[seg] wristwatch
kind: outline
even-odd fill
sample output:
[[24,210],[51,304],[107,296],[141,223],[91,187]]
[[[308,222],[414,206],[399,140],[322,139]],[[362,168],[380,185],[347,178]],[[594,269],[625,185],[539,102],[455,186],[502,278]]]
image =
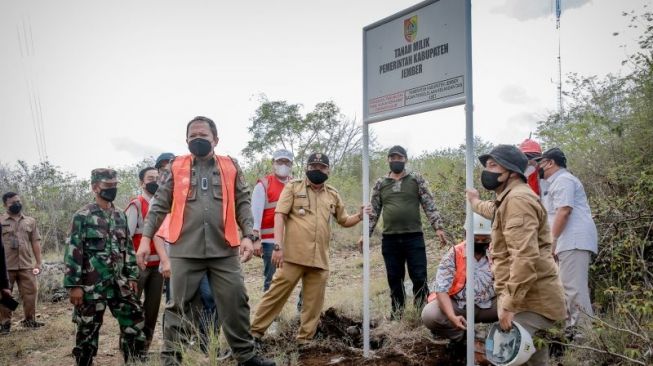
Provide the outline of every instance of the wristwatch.
[[275,251],[280,251],[281,249],[281,245],[277,243],[275,243],[273,249]]
[[259,236],[253,235],[255,234],[248,234],[244,236],[248,238],[253,242],[255,242],[259,240],[260,239]]

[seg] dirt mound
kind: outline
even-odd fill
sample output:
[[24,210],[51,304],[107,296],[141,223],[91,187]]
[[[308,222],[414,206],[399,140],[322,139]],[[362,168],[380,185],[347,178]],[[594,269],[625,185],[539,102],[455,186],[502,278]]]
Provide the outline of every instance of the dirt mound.
[[[363,357],[362,322],[343,315],[333,308],[329,308],[322,314],[314,342],[297,349],[299,365],[309,366],[326,365],[438,365],[456,365],[446,354],[446,342],[433,340],[430,336],[425,336],[421,330],[404,333],[400,336],[394,336],[383,329],[377,329],[376,323],[371,324],[370,346],[372,353],[370,358]],[[272,342],[280,345],[283,341],[287,345],[293,338],[296,331],[296,326],[292,326],[280,334]]]

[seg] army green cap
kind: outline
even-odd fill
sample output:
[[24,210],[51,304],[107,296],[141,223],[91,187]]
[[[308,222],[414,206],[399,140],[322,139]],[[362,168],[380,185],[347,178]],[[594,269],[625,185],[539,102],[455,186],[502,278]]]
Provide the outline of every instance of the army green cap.
[[92,184],[102,182],[104,181],[117,179],[117,173],[114,169],[104,168],[97,168],[92,170],[91,175],[91,182]]

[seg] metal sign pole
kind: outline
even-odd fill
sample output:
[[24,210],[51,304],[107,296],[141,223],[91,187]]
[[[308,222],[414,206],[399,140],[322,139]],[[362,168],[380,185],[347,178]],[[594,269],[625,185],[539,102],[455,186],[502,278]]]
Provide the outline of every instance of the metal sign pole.
[[[365,358],[369,358],[370,348],[370,320],[369,297],[370,268],[369,261],[369,216],[364,213],[363,228],[363,289],[363,349]],[[369,127],[368,123],[363,123],[363,202],[368,203],[370,198],[369,195]]]
[[[471,0],[465,0],[465,18],[466,40],[466,77],[464,81],[465,87],[466,142],[466,188],[473,188],[474,147],[473,132],[473,99],[472,76],[472,45],[471,22]],[[466,200],[466,276],[467,280],[466,293],[467,346],[466,358],[468,366],[474,366],[474,348],[475,332],[474,311],[475,307],[474,280],[475,265],[474,250],[473,218],[472,209],[470,202]]]

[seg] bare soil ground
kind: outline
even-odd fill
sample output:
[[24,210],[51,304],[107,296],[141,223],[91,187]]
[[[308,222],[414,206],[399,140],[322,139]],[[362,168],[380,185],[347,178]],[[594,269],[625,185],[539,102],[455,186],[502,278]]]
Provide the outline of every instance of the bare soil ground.
[[[456,365],[445,352],[446,341],[436,340],[419,324],[419,316],[409,308],[403,321],[390,321],[386,316],[389,312],[389,295],[385,278],[385,271],[378,247],[372,252],[371,269],[372,352],[369,358],[363,357],[361,328],[362,278],[362,259],[356,251],[342,250],[332,253],[331,265],[332,269],[328,286],[325,308],[315,341],[300,349],[294,342],[298,322],[294,296],[281,315],[276,331],[269,331],[264,339],[266,356],[274,358],[281,365]],[[74,345],[75,327],[71,321],[72,307],[66,300],[55,303],[41,301],[37,307],[37,319],[46,323],[44,327],[34,330],[23,329],[19,323],[22,318],[21,306],[14,314],[11,334],[0,337],[0,365],[42,365],[55,366],[72,365],[71,349]],[[107,310],[100,334],[100,344],[95,365],[123,365],[122,356],[118,348],[119,329],[115,320]],[[252,313],[256,308],[261,295],[262,279],[261,259],[256,258],[244,265],[245,281],[249,290]],[[216,361],[192,349],[186,358],[185,365],[236,365],[234,360]],[[148,365],[158,365],[158,351],[161,345],[161,329],[159,321],[151,350],[151,359]],[[434,275],[434,265],[439,260],[440,251],[433,243],[429,243],[429,279]],[[224,339],[220,337],[219,344],[226,346]]]

